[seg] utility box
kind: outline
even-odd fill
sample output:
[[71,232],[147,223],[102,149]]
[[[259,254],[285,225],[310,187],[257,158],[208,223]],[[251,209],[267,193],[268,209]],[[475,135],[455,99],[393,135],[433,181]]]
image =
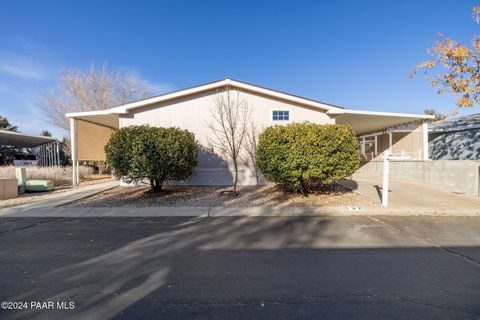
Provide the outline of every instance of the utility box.
[[20,193],[24,193],[25,191],[26,182],[27,178],[26,169],[25,167],[20,167],[15,169],[16,175],[18,182],[18,188]]
[[17,179],[0,179],[0,200],[17,197],[18,195],[18,184]]
[[54,189],[54,184],[52,181],[48,180],[27,180],[25,188],[26,191],[31,192],[43,192],[50,191]]

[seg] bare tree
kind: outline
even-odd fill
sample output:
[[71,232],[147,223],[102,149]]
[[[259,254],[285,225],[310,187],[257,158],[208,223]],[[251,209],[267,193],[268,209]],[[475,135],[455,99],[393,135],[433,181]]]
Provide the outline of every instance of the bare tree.
[[44,93],[42,98],[39,103],[41,109],[52,124],[64,129],[69,130],[69,121],[65,117],[65,113],[74,112],[104,110],[119,105],[141,99],[146,98],[149,92],[148,86],[132,73],[107,70],[107,66],[103,65],[98,69],[93,63],[86,72],[79,69],[66,67],[60,71],[57,81],[56,88]]
[[233,194],[237,195],[238,171],[238,161],[248,130],[248,123],[250,118],[251,112],[248,102],[244,97],[241,97],[241,92],[237,89],[226,86],[223,92],[218,92],[214,97],[214,102],[213,106],[210,110],[211,121],[207,125],[213,133],[213,139],[207,139],[211,147],[219,149],[222,153],[227,155],[231,160],[234,169]]
[[242,163],[249,168],[254,175],[256,179],[256,184],[259,185],[260,172],[259,172],[256,161],[256,156],[255,158],[257,148],[259,132],[255,124],[256,123],[251,122],[246,134],[244,147],[246,155],[242,158]]

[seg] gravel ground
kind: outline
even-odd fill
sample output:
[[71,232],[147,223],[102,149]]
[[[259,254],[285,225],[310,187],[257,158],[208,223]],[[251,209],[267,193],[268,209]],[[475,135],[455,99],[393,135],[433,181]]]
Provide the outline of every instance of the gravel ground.
[[345,205],[360,206],[378,206],[378,202],[353,192],[346,188],[339,186],[334,190],[319,192],[304,196],[296,194],[287,194],[277,190],[275,185],[239,187],[239,196],[222,195],[220,191],[228,189],[225,187],[211,186],[167,186],[161,193],[152,194],[147,187],[118,187],[66,205],[68,207],[149,207],[162,206],[185,207],[258,207],[273,206],[277,207],[292,206],[341,206]]
[[[21,194],[17,197],[3,200],[0,200],[0,208],[3,208],[11,206],[19,205],[39,200],[45,199],[51,196],[71,190],[73,187],[70,185],[61,185],[55,187],[55,190],[48,192],[29,193]],[[103,175],[98,177],[94,176],[88,178],[84,181],[81,182],[80,186],[85,186],[105,182],[112,178],[109,176]]]

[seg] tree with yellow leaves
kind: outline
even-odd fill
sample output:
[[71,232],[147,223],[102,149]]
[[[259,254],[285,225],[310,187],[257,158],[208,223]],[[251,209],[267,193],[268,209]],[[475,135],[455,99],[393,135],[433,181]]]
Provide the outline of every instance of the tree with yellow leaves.
[[[471,46],[464,45],[440,34],[439,38],[433,47],[428,50],[433,58],[417,65],[414,70],[410,73],[410,77],[414,77],[418,70],[424,69],[426,78],[437,91],[438,94],[451,93],[457,97],[456,101],[457,107],[473,107],[475,104],[480,105],[480,36],[477,35],[473,36]],[[476,23],[480,23],[480,6],[475,6],[472,11],[473,19]]]

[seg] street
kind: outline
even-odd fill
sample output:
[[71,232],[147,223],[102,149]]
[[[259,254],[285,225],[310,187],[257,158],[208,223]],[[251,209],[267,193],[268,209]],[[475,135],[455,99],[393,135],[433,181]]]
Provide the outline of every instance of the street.
[[22,310],[0,309],[0,319],[321,319],[480,319],[480,217],[421,217],[352,216],[348,217],[220,217],[110,218],[0,218],[0,301],[27,303]]

